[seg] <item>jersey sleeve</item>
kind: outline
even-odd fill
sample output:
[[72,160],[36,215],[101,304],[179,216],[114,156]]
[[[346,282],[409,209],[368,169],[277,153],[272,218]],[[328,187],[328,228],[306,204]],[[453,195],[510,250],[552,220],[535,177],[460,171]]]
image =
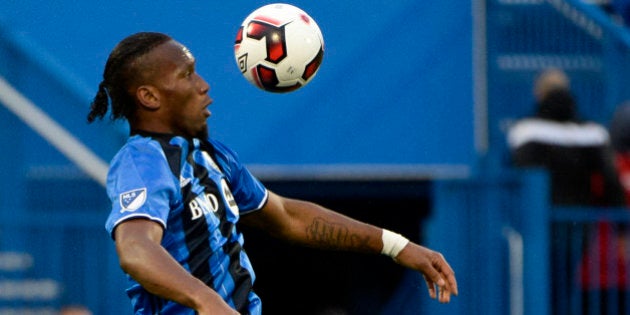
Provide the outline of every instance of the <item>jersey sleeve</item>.
[[240,213],[243,214],[259,210],[266,204],[268,196],[268,192],[266,188],[240,161],[237,154],[228,147],[217,141],[211,141],[216,151],[216,155],[228,180],[231,189],[239,208]]
[[157,143],[152,143],[148,141],[140,144],[131,145],[127,144],[116,156],[112,161],[108,175],[107,186],[107,192],[112,204],[112,209],[106,223],[106,229],[112,237],[117,225],[129,219],[143,218],[157,222],[165,228],[171,206],[174,201],[178,191],[174,177],[168,166],[165,156]]

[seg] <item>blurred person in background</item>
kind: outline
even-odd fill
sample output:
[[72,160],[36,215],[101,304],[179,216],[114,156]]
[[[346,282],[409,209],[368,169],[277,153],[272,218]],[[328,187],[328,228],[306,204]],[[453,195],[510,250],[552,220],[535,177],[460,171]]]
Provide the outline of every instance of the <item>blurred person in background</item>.
[[[570,81],[566,73],[559,69],[546,69],[539,74],[534,82],[535,114],[517,121],[508,131],[508,142],[513,166],[541,168],[549,172],[552,205],[566,207],[619,207],[625,204],[624,194],[617,175],[609,133],[605,126],[595,122],[583,120],[579,117],[577,105],[570,87]],[[609,268],[609,263],[616,261],[607,246],[601,248],[602,239],[608,239],[609,230],[605,223],[594,226],[573,225],[568,227],[562,223],[553,223],[552,228],[552,275],[567,279],[572,283],[577,280],[581,288],[582,307],[585,312],[599,301],[600,311],[605,313],[609,294],[617,294],[618,279],[609,277],[619,275],[617,271]],[[576,236],[583,241],[583,255],[581,263],[573,261],[568,257],[558,257],[558,255],[569,255],[567,249],[572,247]],[[557,303],[569,303],[558,299],[558,290],[565,290],[552,281],[553,304],[554,314],[558,314]],[[559,266],[561,261],[567,262],[568,265]]]
[[542,72],[536,80],[533,91],[536,103],[534,115],[517,121],[508,131],[508,141],[513,165],[520,167],[540,167],[549,171],[551,183],[551,200],[553,205],[572,206],[617,206],[624,203],[621,186],[617,178],[610,138],[607,129],[601,124],[583,120],[578,117],[577,105],[570,89],[570,82],[567,74],[558,69],[549,69]]

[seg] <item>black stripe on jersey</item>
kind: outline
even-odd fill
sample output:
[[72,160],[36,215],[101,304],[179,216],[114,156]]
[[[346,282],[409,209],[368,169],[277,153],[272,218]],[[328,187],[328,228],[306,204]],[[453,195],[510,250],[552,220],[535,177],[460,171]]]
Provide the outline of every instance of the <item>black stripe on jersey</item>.
[[[208,170],[195,162],[192,155],[194,147],[190,146],[187,161],[193,168],[194,176],[198,179],[206,194],[211,193],[221,200],[215,213],[220,222],[219,229],[222,235],[228,239],[221,249],[230,257],[228,271],[236,285],[232,298],[236,309],[242,314],[248,314],[249,299],[248,298],[253,286],[252,277],[248,270],[241,267],[240,256],[242,249],[240,243],[236,240],[232,240],[232,233],[235,225],[227,220],[225,202],[220,188],[208,175]],[[192,220],[192,213],[190,209],[190,201],[194,200],[197,196],[190,191],[191,183],[182,188],[185,203],[185,209],[183,215],[183,224],[186,242],[190,255],[188,263],[192,274],[209,286],[214,288],[208,260],[213,253],[209,243],[210,237],[206,220],[200,219]],[[214,158],[214,149],[206,145],[202,148]]]
[[[185,204],[185,208],[182,214],[182,220],[186,244],[189,254],[188,264],[192,274],[212,288],[213,281],[208,260],[212,253],[210,245],[210,233],[208,230],[208,226],[206,221],[202,219],[193,220],[190,204],[197,196],[191,192],[192,183],[190,183],[182,188],[182,193]],[[195,176],[197,176],[197,170],[195,170]]]
[[[228,241],[223,247],[224,252],[230,257],[230,264],[228,270],[235,284],[235,289],[232,298],[235,304],[235,308],[243,315],[248,315],[249,295],[253,288],[252,276],[249,271],[241,266],[240,253],[244,250],[238,241]],[[218,167],[221,168],[221,164],[216,162],[218,161],[216,156],[214,147],[208,141],[201,141],[200,148],[208,153],[213,159]],[[223,236],[229,239],[230,236],[234,227],[233,224],[225,220],[221,220],[221,224],[220,229]],[[221,207],[221,211],[226,211],[226,210],[222,203]],[[229,180],[226,176],[226,180],[229,184]],[[225,172],[222,168],[221,172]]]
[[161,314],[161,311],[164,306],[165,302],[165,300],[156,296],[152,296],[152,305],[154,314]]
[[181,148],[173,146],[163,144],[162,147],[167,159],[170,168],[173,174],[179,179],[181,171]]
[[[252,278],[248,270],[241,267],[240,254],[242,250],[241,244],[236,241],[224,244],[223,250],[231,257],[229,268],[229,272],[233,278],[235,283],[235,289],[232,297],[235,302],[236,309],[242,314],[249,314],[248,305],[248,297],[253,288]],[[242,301],[246,303],[237,304],[237,301]]]

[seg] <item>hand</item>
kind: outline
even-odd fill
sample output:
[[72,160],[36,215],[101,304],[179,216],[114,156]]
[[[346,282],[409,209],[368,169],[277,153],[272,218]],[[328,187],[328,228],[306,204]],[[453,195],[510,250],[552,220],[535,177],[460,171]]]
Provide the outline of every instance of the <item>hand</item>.
[[429,249],[410,242],[398,255],[394,260],[399,264],[408,268],[419,271],[423,276],[427,285],[430,297],[434,299],[438,298],[438,302],[445,303],[450,302],[451,294],[456,295],[458,294],[457,284],[454,272],[443,256],[438,252]]

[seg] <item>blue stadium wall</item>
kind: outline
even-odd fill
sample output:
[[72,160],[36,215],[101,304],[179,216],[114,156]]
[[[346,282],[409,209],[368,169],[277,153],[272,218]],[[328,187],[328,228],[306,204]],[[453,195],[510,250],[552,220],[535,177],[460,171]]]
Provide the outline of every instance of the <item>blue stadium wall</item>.
[[10,0],[0,3],[0,20],[3,25],[36,42],[76,76],[78,86],[91,93],[96,90],[107,55],[116,43],[125,36],[138,31],[158,31],[168,33],[189,47],[198,59],[198,71],[211,85],[210,93],[214,100],[210,122],[212,134],[232,146],[247,163],[271,165],[317,165],[412,164],[469,165],[474,159],[472,124],[472,30],[471,3],[450,1],[430,4],[419,1],[397,1],[386,3],[375,1],[299,1],[291,3],[304,9],[318,22],[325,39],[324,61],[315,80],[306,88],[291,94],[277,95],[257,90],[243,79],[234,61],[233,44],[238,27],[251,10],[269,2],[259,1],[218,2],[204,1],[167,2],[143,1],[110,1],[98,4],[84,1],[39,2]]

